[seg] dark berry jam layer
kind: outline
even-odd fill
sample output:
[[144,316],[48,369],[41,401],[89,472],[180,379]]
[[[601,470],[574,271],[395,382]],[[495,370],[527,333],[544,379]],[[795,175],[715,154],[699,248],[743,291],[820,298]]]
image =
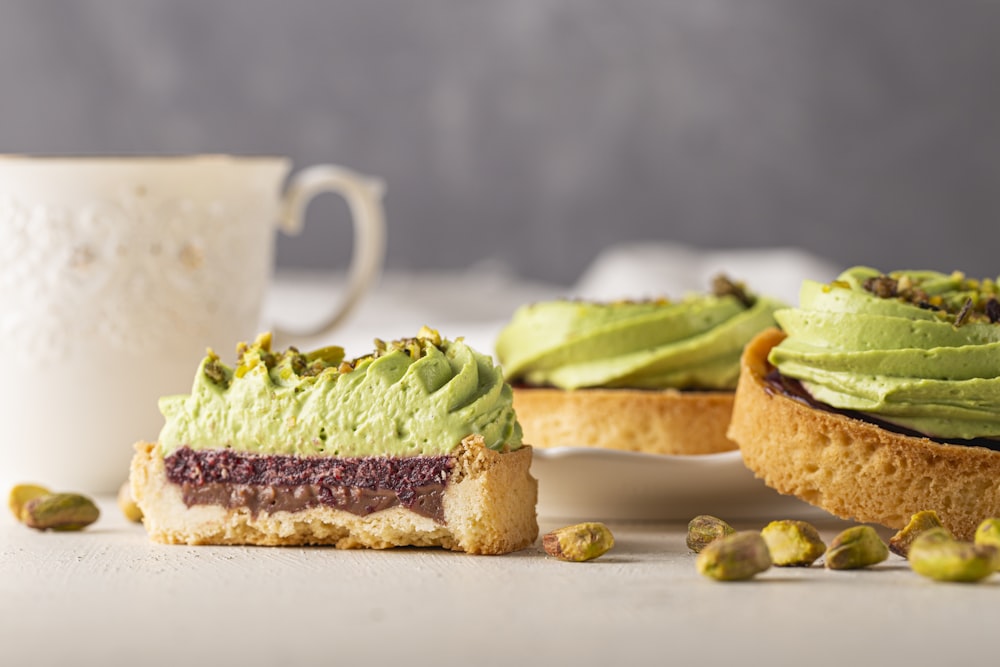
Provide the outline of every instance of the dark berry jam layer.
[[318,506],[328,506],[363,516],[398,505],[439,522],[444,520],[442,500],[446,483],[453,465],[453,458],[444,456],[330,458],[326,457],[264,456],[224,450],[194,450],[183,446],[164,459],[168,481],[181,487],[184,501],[188,506],[210,504],[232,508],[247,508],[255,515],[261,512],[298,511]]

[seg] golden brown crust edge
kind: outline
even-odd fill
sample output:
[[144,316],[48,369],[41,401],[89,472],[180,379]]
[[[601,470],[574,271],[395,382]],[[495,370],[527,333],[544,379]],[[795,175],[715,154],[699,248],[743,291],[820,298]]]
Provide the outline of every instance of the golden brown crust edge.
[[528,547],[536,540],[538,529],[536,513],[537,481],[530,475],[531,447],[500,454],[478,443],[463,443],[455,454],[457,460],[443,498],[445,520],[443,524],[398,506],[362,517],[326,506],[295,512],[260,513],[255,517],[246,509],[228,509],[215,505],[186,506],[179,487],[167,481],[163,459],[154,443],[140,442],[135,447],[130,478],[132,494],[143,513],[143,523],[152,541],[172,544],[255,545],[272,546],[295,545],[330,545],[339,548],[387,548],[397,546],[432,546],[478,554],[503,554]]
[[986,448],[939,444],[927,438],[902,435],[841,414],[819,410],[770,389],[764,378],[771,368],[767,361],[768,352],[785,337],[779,329],[769,329],[752,340],[744,350],[728,436],[738,443],[746,466],[769,486],[782,493],[793,495],[842,518],[901,529],[915,512],[935,509],[945,526],[961,539],[971,539],[980,521],[1000,514],[1000,453]]
[[733,404],[733,391],[696,391],[612,389],[581,389],[569,391],[551,388],[514,387],[514,409],[524,432],[524,439],[536,447],[578,446],[672,455],[697,455],[736,450],[736,444],[727,438],[726,432]]

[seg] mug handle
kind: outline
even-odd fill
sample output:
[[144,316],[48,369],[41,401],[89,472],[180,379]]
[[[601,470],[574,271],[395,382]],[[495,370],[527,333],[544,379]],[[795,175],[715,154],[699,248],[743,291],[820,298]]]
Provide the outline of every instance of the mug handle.
[[285,190],[280,228],[289,235],[296,235],[301,231],[306,208],[315,196],[328,192],[340,195],[348,204],[354,229],[353,248],[346,289],[338,307],[321,323],[307,331],[277,331],[278,336],[286,338],[299,338],[325,335],[339,326],[357,305],[361,298],[372,286],[381,271],[385,250],[385,216],[381,201],[386,187],[382,181],[336,165],[315,165],[301,170],[293,176]]

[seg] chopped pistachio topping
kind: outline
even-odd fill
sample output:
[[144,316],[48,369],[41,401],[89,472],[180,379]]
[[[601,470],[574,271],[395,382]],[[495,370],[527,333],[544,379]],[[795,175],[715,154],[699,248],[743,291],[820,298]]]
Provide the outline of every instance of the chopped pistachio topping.
[[967,278],[962,272],[956,271],[947,276],[930,272],[896,272],[866,277],[862,284],[865,290],[882,299],[893,299],[925,309],[939,312],[951,319],[956,326],[974,322],[997,323],[1000,319],[1000,306],[997,282],[989,278],[980,280]]
[[731,296],[735,298],[747,308],[752,307],[755,302],[756,298],[748,292],[745,283],[741,282],[735,282],[724,274],[719,274],[713,278],[712,285],[713,294],[718,297]]

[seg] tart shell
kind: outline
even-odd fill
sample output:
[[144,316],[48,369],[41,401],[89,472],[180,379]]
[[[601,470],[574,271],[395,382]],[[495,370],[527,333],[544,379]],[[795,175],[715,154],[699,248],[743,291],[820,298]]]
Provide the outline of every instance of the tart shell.
[[583,389],[569,390],[515,386],[514,391],[514,408],[524,433],[524,439],[535,447],[546,448],[563,446],[590,447],[659,454],[682,455],[708,454],[735,450],[737,445],[725,436],[733,404],[733,391],[700,391],[613,389]]

